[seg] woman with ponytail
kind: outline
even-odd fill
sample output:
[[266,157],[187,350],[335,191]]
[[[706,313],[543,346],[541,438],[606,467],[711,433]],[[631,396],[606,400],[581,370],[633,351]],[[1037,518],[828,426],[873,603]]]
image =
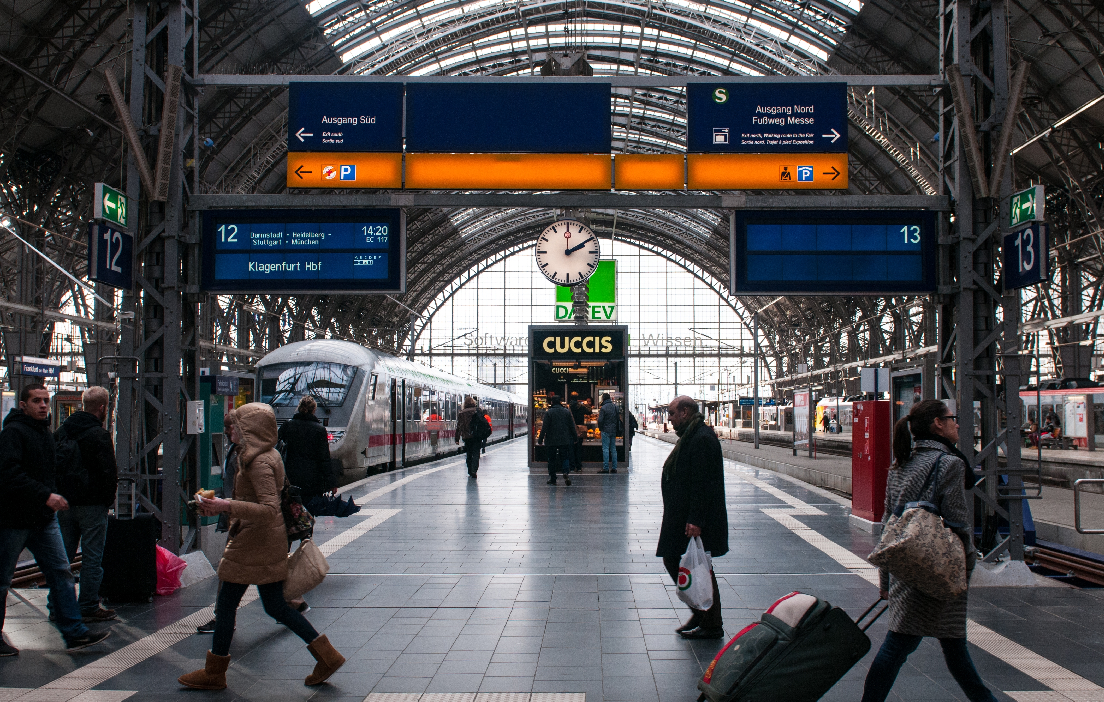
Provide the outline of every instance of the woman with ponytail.
[[[957,449],[958,431],[957,417],[941,401],[929,400],[913,405],[909,414],[895,424],[893,434],[894,463],[888,475],[883,528],[897,509],[910,502],[929,501],[938,507],[946,525],[959,536],[965,548],[967,571],[972,570],[976,559],[971,530],[966,524],[968,518],[966,486],[972,485],[972,474],[964,455]],[[919,645],[924,637],[938,638],[949,670],[971,702],[995,702],[995,698],[979,676],[966,645],[967,592],[952,600],[935,599],[901,582],[882,569],[880,575],[880,595],[890,603],[890,629],[868,673],[861,702],[884,702],[905,660]]]

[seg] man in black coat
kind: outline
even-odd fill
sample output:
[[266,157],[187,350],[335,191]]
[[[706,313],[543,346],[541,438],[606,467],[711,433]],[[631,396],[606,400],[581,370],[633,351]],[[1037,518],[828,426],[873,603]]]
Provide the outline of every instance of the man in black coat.
[[[47,582],[56,614],[56,624],[62,633],[69,651],[75,651],[102,641],[110,634],[106,631],[92,633],[82,622],[73,580],[56,516],[57,511],[68,509],[68,501],[55,488],[55,446],[49,427],[49,392],[43,384],[34,383],[22,388],[18,410],[14,408],[4,420],[0,440],[0,540],[0,630],[2,630],[6,600],[19,556],[25,547],[30,550]],[[0,656],[15,656],[19,651],[0,636]]]
[[547,450],[549,479],[546,484],[553,485],[557,483],[556,472],[558,468],[563,472],[565,484],[569,486],[572,484],[569,475],[572,463],[571,457],[577,433],[571,413],[561,402],[559,397],[550,393],[547,398],[550,406],[543,416],[541,429],[537,439],[538,444],[544,444]]
[[58,491],[69,503],[70,509],[58,512],[58,520],[68,559],[73,561],[79,544],[82,552],[79,604],[84,622],[99,622],[117,618],[115,611],[101,606],[99,590],[103,577],[102,561],[108,526],[108,511],[115,501],[118,481],[116,458],[111,435],[103,426],[107,416],[109,396],[105,387],[93,386],[84,391],[82,398],[82,410],[69,416],[55,434],[55,445],[63,447],[74,440],[79,451],[80,470],[76,472],[59,470]]
[[[579,401],[578,391],[577,392],[571,392],[571,401],[569,407],[574,423],[577,427],[586,425],[586,417],[589,411],[587,407]],[[573,448],[573,470],[580,473],[582,468],[581,463],[583,441],[583,437],[577,433]]]
[[329,449],[328,432],[315,415],[317,404],[314,398],[308,395],[300,400],[297,413],[279,429],[278,437],[286,446],[285,471],[290,484],[299,487],[304,505],[313,499],[333,490],[336,485]]
[[[705,424],[696,402],[688,396],[679,396],[670,402],[668,415],[679,439],[664,465],[661,486],[664,509],[657,553],[663,559],[666,569],[677,584],[680,561],[692,537],[700,536],[705,550],[713,559],[728,553],[728,526],[725,496],[722,451],[714,430]],[[724,636],[718,585],[712,572],[713,603],[709,610],[692,610],[692,617],[675,631],[689,639],[718,639]]]

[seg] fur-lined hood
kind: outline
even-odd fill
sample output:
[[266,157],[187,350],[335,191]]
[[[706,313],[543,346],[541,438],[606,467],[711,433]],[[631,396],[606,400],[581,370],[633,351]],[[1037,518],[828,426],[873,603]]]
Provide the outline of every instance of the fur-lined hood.
[[242,466],[248,465],[258,456],[274,448],[277,442],[278,434],[278,428],[273,409],[267,403],[253,402],[242,406],[235,410],[242,439],[239,450],[239,461]]

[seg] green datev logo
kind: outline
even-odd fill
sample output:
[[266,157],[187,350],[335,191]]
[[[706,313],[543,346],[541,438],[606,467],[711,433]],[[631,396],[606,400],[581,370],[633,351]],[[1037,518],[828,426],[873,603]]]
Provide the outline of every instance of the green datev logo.
[[712,95],[713,99],[716,103],[721,104],[727,102],[729,96],[727,89],[723,88],[718,88],[713,91]]
[[[599,260],[597,268],[588,281],[589,318],[596,322],[617,322],[616,285],[616,261],[612,259]],[[573,317],[572,288],[565,286],[556,286],[555,321],[570,322],[574,321]]]

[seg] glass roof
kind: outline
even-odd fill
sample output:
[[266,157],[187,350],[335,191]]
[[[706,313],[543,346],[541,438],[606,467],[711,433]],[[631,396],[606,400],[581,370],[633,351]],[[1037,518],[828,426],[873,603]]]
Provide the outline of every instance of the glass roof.
[[412,75],[486,73],[509,75],[530,74],[549,51],[584,48],[596,74],[633,73],[747,75],[782,73],[819,73],[861,5],[858,0],[783,1],[748,3],[736,1],[653,0],[567,1],[441,0],[364,2],[360,0],[313,0],[305,5],[351,72]]
[[[305,4],[345,65],[344,72],[366,75],[534,75],[548,55],[584,51],[595,75],[793,75],[829,73],[826,62],[861,7],[859,0],[779,0],[751,3],[734,0],[604,0],[519,0],[511,3],[504,0],[312,0]],[[612,100],[614,152],[661,153],[685,149],[685,90],[676,88],[615,88]]]

